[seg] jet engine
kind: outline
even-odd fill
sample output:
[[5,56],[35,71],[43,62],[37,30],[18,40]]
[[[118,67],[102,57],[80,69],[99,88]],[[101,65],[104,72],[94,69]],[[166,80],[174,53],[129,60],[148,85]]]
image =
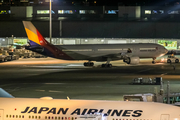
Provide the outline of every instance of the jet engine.
[[123,62],[126,62],[128,64],[139,64],[140,60],[139,57],[128,57],[124,59]]

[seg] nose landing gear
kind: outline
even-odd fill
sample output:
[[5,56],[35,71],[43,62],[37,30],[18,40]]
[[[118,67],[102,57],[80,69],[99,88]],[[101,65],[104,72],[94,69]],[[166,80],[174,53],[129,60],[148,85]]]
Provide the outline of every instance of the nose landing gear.
[[156,62],[156,60],[155,62],[156,58],[153,58],[152,64],[155,64]]

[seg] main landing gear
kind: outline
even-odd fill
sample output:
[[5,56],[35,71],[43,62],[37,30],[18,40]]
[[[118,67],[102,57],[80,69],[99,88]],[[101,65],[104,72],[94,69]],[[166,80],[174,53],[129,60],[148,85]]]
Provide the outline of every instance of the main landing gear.
[[89,61],[90,62],[84,62],[84,66],[94,66],[94,63]]
[[156,60],[155,62],[156,58],[153,58],[152,64],[155,64],[156,62]]
[[111,68],[112,66],[112,64],[102,64],[101,67],[103,68],[108,67],[106,68]]
[[106,64],[102,64],[101,67],[103,68],[107,67],[105,68],[111,68],[112,66],[112,64],[110,64],[111,59],[109,58],[107,58],[107,60]]

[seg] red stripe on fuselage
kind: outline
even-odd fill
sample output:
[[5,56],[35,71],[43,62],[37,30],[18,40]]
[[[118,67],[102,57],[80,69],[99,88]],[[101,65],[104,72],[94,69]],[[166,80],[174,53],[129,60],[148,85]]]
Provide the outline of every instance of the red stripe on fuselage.
[[53,54],[55,58],[67,60],[74,60],[72,58],[57,48],[53,45],[46,41],[42,35],[40,34],[38,30],[36,30],[37,32],[38,37],[40,45],[48,50]]

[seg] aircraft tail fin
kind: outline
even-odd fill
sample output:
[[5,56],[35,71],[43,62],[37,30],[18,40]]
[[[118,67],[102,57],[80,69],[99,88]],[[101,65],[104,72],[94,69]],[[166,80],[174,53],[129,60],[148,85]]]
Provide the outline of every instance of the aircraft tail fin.
[[30,46],[33,47],[43,46],[43,45],[48,43],[44,38],[35,27],[30,21],[23,21],[23,23],[26,33],[28,37]]
[[37,52],[44,55],[55,58],[67,60],[72,60],[72,58],[65,53],[60,49],[59,49],[55,46],[47,41],[45,39],[35,27],[30,21],[23,21],[23,23],[26,33],[28,37],[30,46],[25,47],[26,49],[31,50],[35,52]]

